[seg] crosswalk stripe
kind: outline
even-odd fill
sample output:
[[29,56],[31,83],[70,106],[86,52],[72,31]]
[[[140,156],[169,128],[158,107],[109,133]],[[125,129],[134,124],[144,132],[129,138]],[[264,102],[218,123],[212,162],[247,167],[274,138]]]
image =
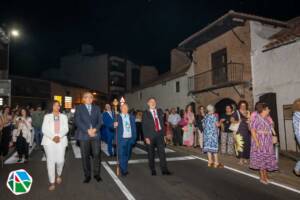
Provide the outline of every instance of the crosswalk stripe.
[[148,153],[146,151],[140,148],[136,147],[135,146],[132,150],[132,152],[138,155],[145,155]]
[[104,152],[108,157],[109,155],[108,148],[106,143],[102,142],[101,143],[101,148],[102,152]]
[[[14,154],[9,157],[9,158],[5,160],[4,164],[16,164],[19,159],[18,157],[18,153],[16,151]],[[35,142],[29,150],[29,154],[30,156],[32,152],[36,145]],[[21,159],[23,160],[19,163],[24,163],[24,159]]]
[[71,141],[71,143],[74,155],[76,159],[81,159],[81,154],[80,147],[79,147],[76,145],[76,141]]
[[[166,158],[167,161],[177,161],[192,160],[196,159],[195,157],[191,156],[183,156],[181,157],[174,157]],[[131,164],[146,163],[148,163],[148,159],[137,159],[135,160],[129,160],[128,163]],[[111,165],[116,165],[117,163],[117,161],[109,161],[107,162]],[[159,162],[159,159],[157,158],[156,157],[155,162]]]

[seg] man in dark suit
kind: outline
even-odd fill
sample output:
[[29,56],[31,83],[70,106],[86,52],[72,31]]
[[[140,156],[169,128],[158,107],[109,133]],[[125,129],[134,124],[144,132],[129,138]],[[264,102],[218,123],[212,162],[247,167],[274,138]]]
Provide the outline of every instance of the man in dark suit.
[[101,149],[100,144],[100,130],[102,123],[102,118],[100,108],[97,106],[92,104],[93,100],[93,96],[90,92],[86,92],[83,96],[83,100],[84,104],[77,106],[75,114],[75,121],[78,131],[77,129],[76,139],[79,140],[81,152],[83,168],[85,177],[84,183],[89,183],[91,179],[91,166],[90,155],[92,151],[93,157],[93,163],[94,177],[96,180],[98,182],[102,180],[100,176],[101,153],[100,150]]
[[167,167],[166,157],[165,152],[164,131],[163,112],[161,109],[157,109],[156,106],[156,99],[152,97],[148,99],[147,103],[148,105],[148,109],[143,113],[142,122],[143,131],[145,139],[148,149],[148,153],[149,165],[151,172],[152,176],[156,176],[155,163],[155,147],[157,148],[160,161],[160,165],[161,169],[163,175],[171,175]]

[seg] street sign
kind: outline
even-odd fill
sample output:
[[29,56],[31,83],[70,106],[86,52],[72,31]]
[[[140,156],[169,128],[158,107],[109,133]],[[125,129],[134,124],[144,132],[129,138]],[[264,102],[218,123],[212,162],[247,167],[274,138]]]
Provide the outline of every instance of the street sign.
[[5,96],[9,97],[11,94],[11,80],[0,80],[0,96]]

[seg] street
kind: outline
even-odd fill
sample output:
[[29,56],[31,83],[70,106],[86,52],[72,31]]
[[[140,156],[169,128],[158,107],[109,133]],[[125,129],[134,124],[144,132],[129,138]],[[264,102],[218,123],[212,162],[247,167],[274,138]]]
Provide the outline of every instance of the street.
[[[76,200],[87,199],[91,200],[102,199],[108,200],[113,199],[140,199],[144,200],[157,199],[187,199],[192,200],[207,199],[211,200],[224,199],[236,200],[241,199],[245,200],[260,199],[269,200],[284,199],[295,200],[300,198],[300,190],[294,191],[273,184],[265,185],[261,184],[257,179],[240,173],[229,168],[219,169],[208,168],[205,160],[199,157],[177,152],[169,148],[166,148],[168,163],[170,169],[174,174],[171,176],[161,176],[158,162],[156,166],[158,172],[157,176],[151,176],[148,168],[147,153],[143,144],[138,144],[133,150],[132,157],[129,166],[129,175],[126,177],[117,177],[115,174],[116,164],[115,159],[111,159],[107,157],[106,145],[102,144],[102,163],[101,174],[103,181],[99,183],[94,180],[89,184],[83,184],[83,175],[81,163],[80,149],[76,146],[74,141],[71,141],[66,156],[66,160],[63,175],[63,183],[53,192],[48,192],[48,179],[45,158],[42,152],[37,150],[32,151],[29,163],[25,164],[18,164],[14,163],[14,155],[7,159],[3,168],[0,172],[0,199],[10,200],[11,199],[50,200],[54,199],[58,200],[67,199]],[[15,196],[6,188],[6,180],[10,171],[22,168],[25,169],[30,173],[33,178],[33,185],[31,191],[27,194],[19,196]]]

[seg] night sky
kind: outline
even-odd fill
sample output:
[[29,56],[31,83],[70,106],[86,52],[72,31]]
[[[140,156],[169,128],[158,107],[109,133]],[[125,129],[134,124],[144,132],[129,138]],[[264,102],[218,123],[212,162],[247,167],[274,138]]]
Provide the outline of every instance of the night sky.
[[82,43],[92,44],[98,52],[111,54],[126,57],[138,64],[155,65],[161,73],[169,70],[170,50],[175,47],[184,39],[232,9],[236,11],[249,13],[281,20],[286,20],[300,15],[300,0],[294,0],[277,1],[271,0],[246,0],[242,1],[226,0],[114,0],[76,0],[68,1],[44,0],[36,1],[24,0],[20,1],[12,0],[3,0],[0,4],[0,24],[20,28],[22,36],[12,42],[11,61],[11,74],[30,76],[38,77],[42,71],[48,68],[59,66],[59,57],[79,48]]

